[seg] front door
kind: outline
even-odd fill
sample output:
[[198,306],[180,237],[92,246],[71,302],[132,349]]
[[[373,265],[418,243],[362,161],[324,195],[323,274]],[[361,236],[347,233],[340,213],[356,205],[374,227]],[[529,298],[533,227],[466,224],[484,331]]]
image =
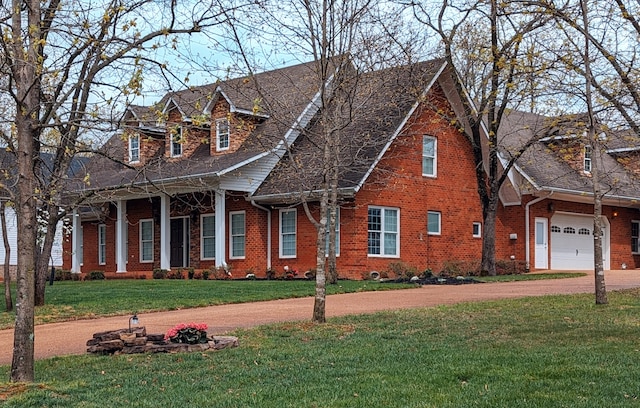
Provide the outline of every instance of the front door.
[[171,219],[170,238],[170,265],[172,268],[177,267],[189,267],[189,218],[185,217],[183,218],[175,218]]
[[534,267],[537,269],[548,269],[548,220],[545,218],[535,218],[535,260]]

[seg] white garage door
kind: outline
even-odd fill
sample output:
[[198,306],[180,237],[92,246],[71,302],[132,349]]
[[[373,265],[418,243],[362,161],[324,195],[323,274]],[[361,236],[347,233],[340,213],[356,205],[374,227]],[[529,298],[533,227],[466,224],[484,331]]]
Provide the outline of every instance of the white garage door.
[[[588,270],[594,268],[593,216],[589,216],[566,214],[555,214],[551,219],[551,268],[562,270]],[[609,237],[606,219],[603,218],[603,228],[605,233],[603,239],[603,246],[604,268],[609,269],[608,255]]]

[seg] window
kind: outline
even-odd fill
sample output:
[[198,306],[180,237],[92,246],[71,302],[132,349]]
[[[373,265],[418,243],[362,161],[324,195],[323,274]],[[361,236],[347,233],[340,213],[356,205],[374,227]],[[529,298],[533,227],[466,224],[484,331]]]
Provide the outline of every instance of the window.
[[429,235],[441,235],[441,216],[440,212],[429,211],[427,215],[428,216],[427,221],[427,231]]
[[[337,208],[336,215],[335,233],[336,249],[336,256],[339,256],[340,252],[340,208]],[[326,242],[325,253],[327,257],[329,253],[329,243],[330,237],[328,229],[325,236]],[[330,216],[328,212],[327,217],[328,221]],[[327,221],[327,227],[329,222]]]
[[154,234],[153,229],[154,229],[153,220],[149,219],[150,220],[140,220],[140,262],[153,262],[153,238]]
[[176,132],[175,134],[172,134],[171,141],[171,157],[180,157],[182,154],[183,132],[183,128],[179,127]]
[[216,122],[216,146],[217,150],[225,150],[229,148],[230,138],[230,131],[229,120],[225,118],[226,119],[218,119]]
[[640,253],[640,221],[632,221],[631,226],[631,249],[632,253],[636,254]]
[[551,227],[551,232],[554,233],[559,233],[561,232],[561,228],[559,226],[553,225]]
[[280,258],[290,258],[296,256],[296,223],[297,211],[294,209],[280,210]]
[[211,260],[215,259],[215,215],[211,214],[201,215],[201,259],[206,260]]
[[481,228],[482,224],[479,222],[474,222],[472,225],[472,236],[475,238],[479,238],[482,236],[481,233]]
[[101,266],[106,264],[106,225],[101,223],[98,227],[98,262]]
[[428,176],[435,177],[437,172],[437,138],[430,136],[423,136],[422,168],[422,172],[423,176]]
[[245,258],[245,244],[246,238],[245,233],[245,211],[239,212],[230,212],[230,230],[231,240],[230,251],[231,251],[230,258]]
[[574,234],[576,233],[575,228],[571,227],[565,227],[563,230],[564,233],[567,234]]
[[592,166],[592,150],[591,146],[585,146],[584,149],[584,171],[587,172],[591,172]]
[[399,257],[399,210],[394,208],[374,207],[369,207],[368,212],[368,255],[373,256],[382,256]]
[[578,235],[591,235],[591,233],[590,229],[586,228],[580,228],[578,231]]
[[132,163],[139,162],[140,158],[140,134],[136,133],[129,136],[129,162]]

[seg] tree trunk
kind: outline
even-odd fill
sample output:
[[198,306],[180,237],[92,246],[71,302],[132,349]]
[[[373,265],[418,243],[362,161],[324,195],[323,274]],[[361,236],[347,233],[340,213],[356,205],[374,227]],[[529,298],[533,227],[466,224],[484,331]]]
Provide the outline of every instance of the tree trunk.
[[496,276],[497,274],[495,258],[496,236],[496,219],[497,205],[496,200],[492,197],[489,204],[484,212],[482,247],[481,274],[492,276]]
[[5,304],[6,310],[7,312],[13,310],[13,304],[11,292],[10,287],[11,280],[10,271],[10,260],[11,250],[8,238],[8,234],[6,222],[5,207],[5,202],[0,200],[0,222],[2,230],[4,248],[5,250],[4,273]]
[[41,248],[37,248],[38,255],[36,264],[35,293],[35,306],[45,306],[45,291],[49,268],[49,261],[55,239],[58,220],[57,214],[59,210],[59,206],[48,206],[49,214],[47,221],[47,225],[43,244]]
[[16,123],[16,128],[19,140],[18,157],[18,169],[19,177],[16,212],[17,216],[17,225],[19,233],[17,245],[18,251],[16,311],[16,321],[14,333],[14,340],[13,357],[11,371],[11,382],[33,382],[35,376],[34,367],[34,311],[35,273],[36,212],[35,198],[33,196],[36,186],[33,170],[33,128],[29,118],[19,114]]
[[[40,85],[41,65],[43,60],[38,52],[41,50],[41,9],[39,0],[31,0],[25,1],[13,0],[12,4],[13,10],[27,10],[24,14],[18,11],[12,15],[11,50],[13,61],[11,68],[16,90],[17,102],[15,117],[15,126],[17,150],[17,181],[16,208],[18,234],[17,251],[17,269],[16,320],[14,332],[14,345],[10,379],[14,382],[33,382],[35,376],[34,365],[34,311],[36,238],[37,221],[35,196],[38,190],[34,171],[35,157],[40,154],[36,146],[39,139]],[[29,28],[27,36],[22,30],[25,26]],[[28,21],[22,21],[26,17]]]
[[326,302],[326,294],[325,249],[326,235],[327,213],[328,191],[324,188],[322,195],[320,206],[320,221],[317,229],[316,268],[316,280],[314,305],[312,321],[318,323],[322,323],[326,322],[325,306]]

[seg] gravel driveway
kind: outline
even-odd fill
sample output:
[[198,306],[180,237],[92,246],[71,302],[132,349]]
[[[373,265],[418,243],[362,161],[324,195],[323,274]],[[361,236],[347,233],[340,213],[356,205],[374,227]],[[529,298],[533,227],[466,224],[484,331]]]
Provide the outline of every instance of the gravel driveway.
[[[399,291],[363,292],[328,296],[326,304],[327,318],[351,314],[371,313],[386,310],[427,307],[453,303],[556,294],[589,293],[594,292],[594,279],[592,273],[584,277],[564,279],[466,285],[434,285]],[[307,320],[311,318],[313,306],[313,297],[262,302],[226,305],[173,311],[139,314],[140,324],[145,326],[148,333],[163,333],[176,324],[183,322],[204,322],[208,324],[210,334],[221,334],[237,328],[244,328],[277,322]],[[74,354],[86,353],[86,341],[92,337],[93,333],[127,327],[129,316],[122,316],[39,325],[35,331],[35,354],[37,359]],[[605,279],[608,291],[627,288],[640,287],[640,270],[606,271]],[[11,364],[13,341],[13,329],[0,331],[0,365]]]

